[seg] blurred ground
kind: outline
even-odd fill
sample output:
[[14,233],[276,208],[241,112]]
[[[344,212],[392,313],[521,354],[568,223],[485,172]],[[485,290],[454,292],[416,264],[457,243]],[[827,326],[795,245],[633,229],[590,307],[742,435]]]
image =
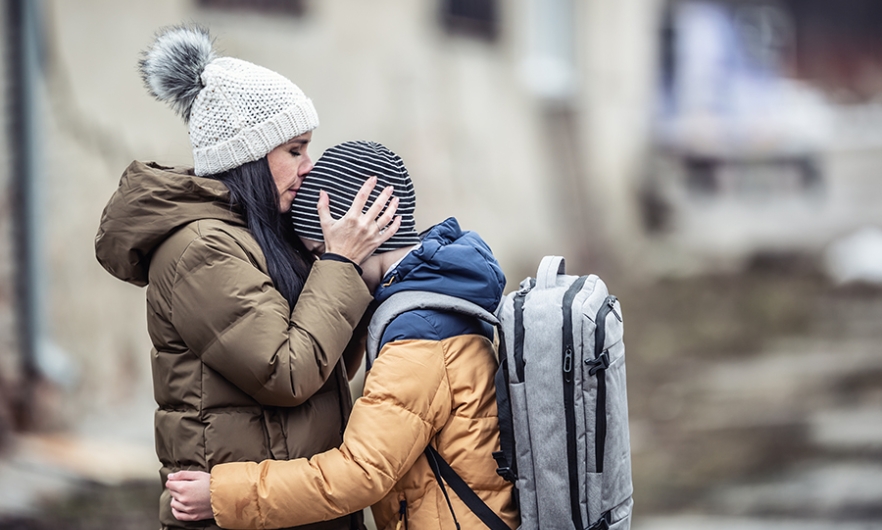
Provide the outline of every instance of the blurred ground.
[[112,487],[91,483],[80,484],[75,494],[62,500],[44,504],[40,514],[23,515],[0,517],[0,528],[11,530],[48,530],[52,529],[79,530],[127,530],[156,529],[158,525],[157,518],[157,509],[160,490],[158,480],[154,482],[131,482]]
[[[882,528],[882,347],[882,290],[863,286],[833,288],[824,278],[809,271],[794,272],[792,265],[778,270],[773,259],[744,277],[675,281],[622,295],[627,316],[629,349],[629,384],[636,511],[634,529],[642,530],[718,528],[737,529],[816,528],[867,528]],[[672,513],[713,516],[657,519],[653,515]]]
[[[618,288],[614,278],[609,282],[622,300],[626,318],[635,495],[634,530],[701,529],[739,530],[842,529],[882,528],[882,325],[882,289],[866,286],[835,287],[801,261],[776,259],[759,260],[745,275],[669,280],[650,285]],[[127,482],[125,468],[104,482],[71,465],[67,475],[49,474],[20,450],[11,464],[8,456],[0,473],[0,492],[7,503],[28,482],[43,482],[29,501],[33,508],[0,520],[0,528],[154,529],[158,483],[148,476]],[[23,440],[20,448],[51,440]],[[76,481],[80,488],[62,487]],[[66,452],[76,462],[76,452]]]

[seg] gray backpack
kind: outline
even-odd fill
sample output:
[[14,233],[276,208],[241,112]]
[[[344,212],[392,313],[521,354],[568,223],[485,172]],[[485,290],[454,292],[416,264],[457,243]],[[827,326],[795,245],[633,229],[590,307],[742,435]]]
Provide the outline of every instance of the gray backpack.
[[[499,362],[496,384],[501,450],[493,454],[501,476],[515,484],[522,529],[629,530],[632,510],[632,490],[622,315],[618,301],[596,275],[578,277],[566,275],[563,257],[547,256],[541,261],[536,278],[525,278],[518,290],[505,296],[495,315],[463,299],[426,292],[400,292],[380,305],[369,326],[367,346],[368,366],[375,360],[384,329],[397,316],[413,309],[435,309],[472,315],[496,326],[500,337]],[[509,528],[469,487],[431,445],[424,451],[446,498],[445,482],[490,529],[503,530]]]

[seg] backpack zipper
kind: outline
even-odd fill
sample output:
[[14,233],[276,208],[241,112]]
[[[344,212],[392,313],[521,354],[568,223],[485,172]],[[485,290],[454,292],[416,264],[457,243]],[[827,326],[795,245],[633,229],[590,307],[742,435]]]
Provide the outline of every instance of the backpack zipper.
[[524,382],[524,369],[525,365],[524,354],[524,340],[525,330],[523,320],[524,303],[528,291],[524,291],[516,294],[513,300],[514,322],[514,363],[518,381]]
[[588,277],[582,275],[566,291],[562,300],[562,344],[563,348],[562,369],[564,393],[564,407],[566,427],[569,489],[571,516],[574,527],[578,530],[582,530],[581,501],[580,497],[575,409],[575,391],[573,379],[573,356],[575,347],[573,333],[572,308],[575,297],[582,289]]
[[611,295],[605,299],[604,303],[599,309],[595,320],[596,324],[595,333],[595,358],[591,360],[586,360],[585,363],[591,365],[590,375],[595,375],[597,379],[597,404],[595,418],[596,423],[595,428],[595,470],[598,474],[603,472],[603,465],[607,427],[606,410],[607,406],[606,399],[606,384],[605,373],[610,364],[608,349],[604,349],[606,337],[606,319],[611,311],[621,323],[621,317],[615,310],[616,297]]

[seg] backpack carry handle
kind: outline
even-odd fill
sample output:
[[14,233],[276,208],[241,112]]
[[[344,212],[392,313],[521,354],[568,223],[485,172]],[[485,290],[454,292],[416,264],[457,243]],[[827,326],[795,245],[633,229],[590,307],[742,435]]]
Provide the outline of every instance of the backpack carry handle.
[[537,273],[536,279],[537,281],[536,288],[541,289],[547,289],[554,288],[557,283],[557,279],[558,275],[565,274],[565,259],[561,256],[544,256],[541,261]]

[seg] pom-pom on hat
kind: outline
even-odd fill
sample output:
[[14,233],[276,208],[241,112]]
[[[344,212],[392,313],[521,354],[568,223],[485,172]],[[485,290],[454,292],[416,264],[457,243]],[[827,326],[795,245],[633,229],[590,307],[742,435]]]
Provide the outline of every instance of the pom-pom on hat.
[[401,217],[401,224],[398,231],[375,251],[381,253],[418,244],[420,240],[415,228],[414,214],[416,203],[416,197],[412,181],[406,168],[400,157],[379,143],[366,141],[350,141],[332,147],[325,151],[305,178],[292,204],[292,214],[295,231],[301,237],[318,241],[324,241],[316,206],[320,190],[324,190],[329,194],[330,212],[333,218],[339,219],[347,212],[364,182],[374,175],[378,180],[365,206],[365,211],[372,205],[384,188],[390,185],[394,187],[394,196],[400,200],[395,215]]
[[217,56],[213,49],[211,37],[205,28],[194,25],[180,25],[160,30],[153,44],[145,51],[139,64],[140,73],[150,94],[167,103],[188,123],[196,175],[202,176],[220,173],[263,157],[276,147],[317,127],[319,120],[311,100],[292,82],[278,73],[240,59]]

